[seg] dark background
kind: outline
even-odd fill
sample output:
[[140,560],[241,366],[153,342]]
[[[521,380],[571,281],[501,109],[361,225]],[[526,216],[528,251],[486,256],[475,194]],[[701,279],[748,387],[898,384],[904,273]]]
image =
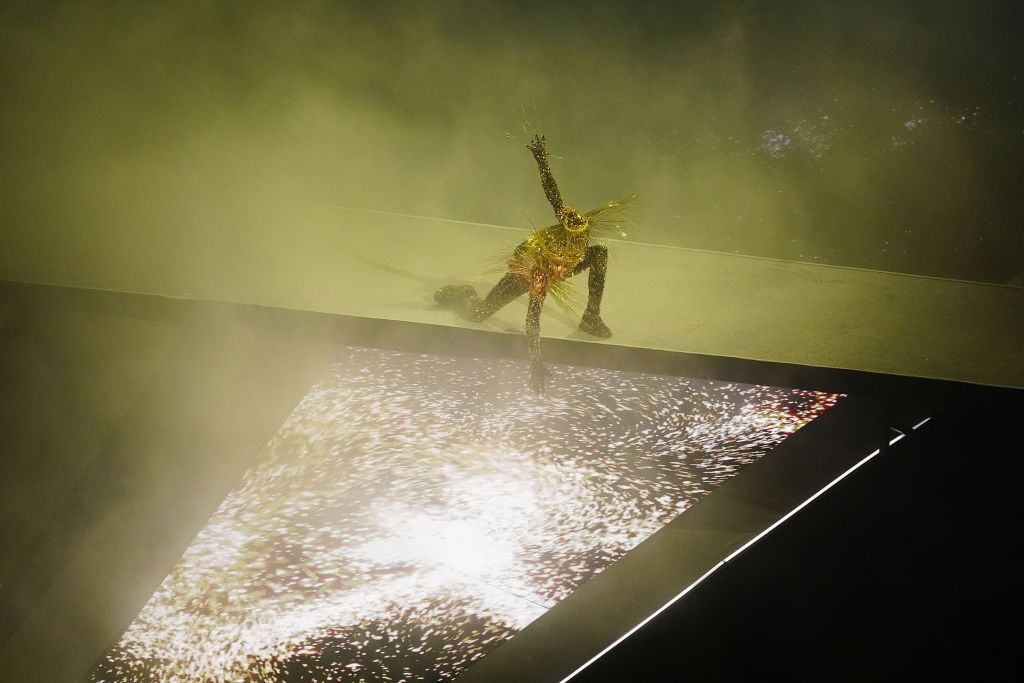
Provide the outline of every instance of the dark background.
[[474,3],[188,1],[171,4],[86,0],[59,3],[13,0],[0,8],[0,172],[8,248],[23,245],[38,224],[71,219],[91,240],[63,239],[81,250],[104,250],[109,227],[128,225],[144,231],[137,239],[162,245],[185,223],[221,230],[214,215],[266,198],[325,203],[522,227],[547,224],[548,213],[521,145],[532,127],[547,132],[561,186],[569,203],[590,207],[635,191],[639,196],[635,240],[736,253],[999,283],[1019,278],[1024,265],[1019,179],[1024,173],[1024,53],[1016,3],[936,1],[836,3],[829,0],[704,2]]

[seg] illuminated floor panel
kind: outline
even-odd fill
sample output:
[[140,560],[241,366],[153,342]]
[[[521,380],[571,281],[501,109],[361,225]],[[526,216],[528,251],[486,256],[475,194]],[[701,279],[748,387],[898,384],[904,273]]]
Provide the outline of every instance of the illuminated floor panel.
[[93,681],[269,681],[449,680],[518,631],[837,400],[833,394],[553,365],[550,393],[540,400],[527,391],[526,365],[522,362],[447,358],[348,347],[299,404],[238,487],[225,500],[123,636],[93,673]]

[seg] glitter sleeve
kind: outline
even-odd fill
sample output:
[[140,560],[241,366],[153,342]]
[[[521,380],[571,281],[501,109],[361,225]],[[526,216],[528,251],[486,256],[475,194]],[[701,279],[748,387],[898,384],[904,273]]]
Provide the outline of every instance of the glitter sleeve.
[[546,142],[543,136],[535,135],[528,145],[537,163],[541,178],[542,187],[548,200],[551,204],[557,219],[561,220],[564,204],[556,182],[551,172],[547,159],[549,155],[546,149]]

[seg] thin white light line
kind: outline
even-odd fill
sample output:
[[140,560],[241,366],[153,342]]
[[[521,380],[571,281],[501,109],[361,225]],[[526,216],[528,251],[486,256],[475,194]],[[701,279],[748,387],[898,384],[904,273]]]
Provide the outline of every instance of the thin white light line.
[[[675,603],[695,588],[717,570],[765,536],[848,476],[879,454],[881,449],[876,449],[796,507],[718,563],[692,583],[647,617],[564,678],[560,683],[566,683]],[[888,442],[891,446],[906,436],[901,433]],[[916,429],[926,423],[931,418],[926,418],[913,427]]]

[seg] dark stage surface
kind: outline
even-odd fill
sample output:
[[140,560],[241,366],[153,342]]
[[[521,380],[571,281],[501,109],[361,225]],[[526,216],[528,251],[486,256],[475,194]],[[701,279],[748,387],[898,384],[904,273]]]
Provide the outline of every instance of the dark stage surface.
[[573,680],[583,683],[629,680],[671,680],[682,672],[694,680],[941,680],[945,679],[996,680],[1015,670],[1019,646],[1016,626],[1022,606],[1019,563],[1020,414],[1024,407],[1021,397],[991,393],[940,411],[913,436],[867,464],[702,584],[699,588]]
[[[705,552],[720,559],[844,470],[902,430],[910,435],[845,479],[575,678],[579,680],[660,680],[688,672],[703,678],[749,678],[769,673],[855,678],[879,674],[883,657],[908,670],[933,669],[927,653],[942,645],[944,660],[979,667],[999,661],[1019,598],[1008,560],[1017,517],[1010,501],[1019,466],[1010,451],[995,449],[1021,408],[1021,393],[942,382],[545,340],[557,379],[542,415],[528,405],[517,337],[419,325],[0,282],[3,347],[3,573],[0,577],[0,665],[18,681],[79,679],[96,666],[127,629],[146,650],[122,650],[121,674],[94,680],[168,680],[168,671],[215,679],[216,671],[239,672],[231,651],[201,663],[189,639],[249,642],[282,626],[282,605],[294,625],[334,624],[333,643],[387,640],[388,624],[405,623],[409,648],[446,653],[447,669],[422,665],[427,680],[449,678],[467,669],[467,680],[559,680],[713,565],[658,568],[674,544],[691,546],[698,529],[719,533]],[[355,558],[390,578],[391,600],[423,613],[403,621],[378,600],[377,622],[336,618],[357,603],[365,605],[357,577],[323,595],[324,577]],[[342,488],[323,484],[346,478],[318,454],[316,440],[353,395],[364,427],[326,442],[358,444],[367,481]],[[553,422],[590,426],[596,441],[582,450],[526,449],[510,423],[528,431],[546,416]],[[325,512],[346,517],[352,544],[326,535],[315,558],[284,547]],[[173,657],[154,643],[154,627],[166,634],[198,669],[173,668]],[[448,619],[440,608],[484,604],[492,620]],[[312,680],[297,657],[267,680]],[[256,617],[232,613],[231,606],[279,609],[262,630]],[[310,632],[300,629],[283,640],[311,657]],[[447,544],[487,550],[441,558],[436,549]],[[441,430],[447,454],[431,453],[430,429]],[[339,657],[375,679],[364,663],[342,647]],[[253,552],[287,561],[259,571]],[[405,491],[386,495],[372,489],[384,479]],[[529,566],[515,560],[529,546],[541,560]],[[307,605],[337,608],[319,623]],[[336,669],[336,680],[360,679],[356,668]],[[665,588],[637,585],[648,569]],[[589,591],[568,595],[597,573]],[[564,536],[582,518],[586,533]],[[449,358],[440,367],[426,353]],[[642,457],[621,459],[623,447]],[[317,490],[312,504],[299,494]],[[585,407],[568,399],[588,395]]]

